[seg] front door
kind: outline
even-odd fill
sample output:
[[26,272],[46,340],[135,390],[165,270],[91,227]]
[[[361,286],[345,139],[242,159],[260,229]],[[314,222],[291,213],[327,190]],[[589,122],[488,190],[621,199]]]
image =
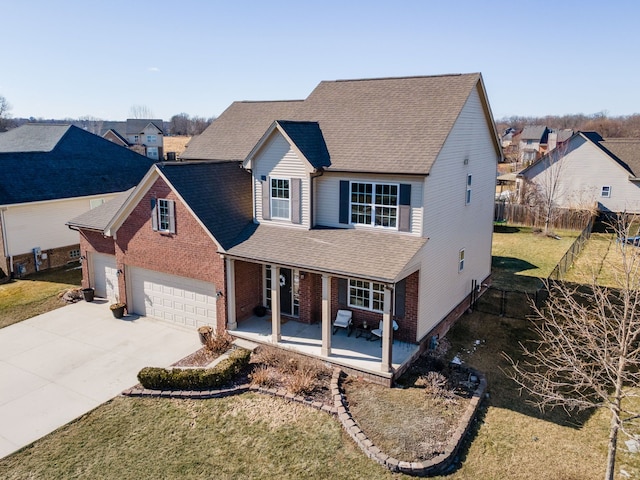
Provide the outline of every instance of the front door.
[[281,268],[280,271],[280,293],[281,309],[281,313],[287,315],[292,315],[292,273],[291,269]]

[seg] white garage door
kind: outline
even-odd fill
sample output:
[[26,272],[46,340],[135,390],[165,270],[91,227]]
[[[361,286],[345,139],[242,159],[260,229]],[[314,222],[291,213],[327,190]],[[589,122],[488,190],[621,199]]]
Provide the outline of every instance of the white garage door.
[[90,253],[92,280],[91,284],[95,290],[96,296],[106,298],[110,300],[115,300],[118,294],[118,285],[117,270],[115,256],[111,255],[95,253]]
[[180,325],[198,327],[204,325],[216,325],[216,293],[215,286],[211,283],[167,274],[135,267],[130,267],[128,279],[131,286],[132,300],[132,311],[137,314],[159,318]]

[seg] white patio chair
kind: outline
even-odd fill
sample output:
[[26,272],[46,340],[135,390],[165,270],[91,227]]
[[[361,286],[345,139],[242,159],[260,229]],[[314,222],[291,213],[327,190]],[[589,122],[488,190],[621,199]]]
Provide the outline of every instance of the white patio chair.
[[[379,323],[379,327],[376,329],[371,330],[371,334],[377,337],[381,340],[382,340],[383,332],[383,322],[382,319]],[[399,326],[395,319],[394,321],[393,319],[393,330],[396,331],[399,329]]]
[[338,328],[343,328],[347,330],[349,337],[352,329],[352,312],[348,310],[338,310],[337,313],[336,318],[333,324],[333,334],[335,334]]

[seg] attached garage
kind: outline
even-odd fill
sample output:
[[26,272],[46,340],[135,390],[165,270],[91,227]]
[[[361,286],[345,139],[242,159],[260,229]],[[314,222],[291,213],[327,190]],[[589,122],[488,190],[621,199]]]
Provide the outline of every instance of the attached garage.
[[91,284],[95,291],[96,296],[115,301],[118,295],[118,282],[116,260],[114,255],[95,253],[90,253],[89,258],[91,269]]
[[151,316],[180,325],[198,327],[204,325],[216,326],[216,290],[213,283],[181,277],[131,266],[128,270],[128,283],[130,287],[131,295],[130,308],[132,312],[140,315]]

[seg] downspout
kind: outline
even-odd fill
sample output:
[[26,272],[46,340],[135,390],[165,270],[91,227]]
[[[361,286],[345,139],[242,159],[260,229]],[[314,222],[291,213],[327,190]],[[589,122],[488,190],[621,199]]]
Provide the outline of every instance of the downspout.
[[[0,223],[2,231],[3,243],[3,248],[6,256],[9,252],[9,249],[7,236],[7,232],[5,220],[5,213],[4,213],[7,209],[5,206],[0,209]],[[9,254],[10,264],[10,274],[14,273],[13,272],[13,256]]]
[[310,228],[314,228],[315,224],[314,196],[314,179],[323,175],[324,171],[323,169],[318,169],[315,173],[311,173],[310,176],[311,181],[310,182]]

